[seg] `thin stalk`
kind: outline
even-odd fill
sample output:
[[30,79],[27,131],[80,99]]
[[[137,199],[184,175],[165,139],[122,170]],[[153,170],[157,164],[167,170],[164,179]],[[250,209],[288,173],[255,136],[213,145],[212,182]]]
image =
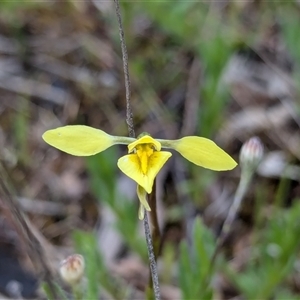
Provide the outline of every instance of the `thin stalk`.
[[[156,180],[155,178],[153,185],[152,193],[150,194],[148,198],[149,204],[151,208],[150,216],[152,228],[152,236],[155,259],[156,261],[158,257],[160,252],[161,246],[161,236],[159,228],[157,212],[156,190]],[[149,278],[148,289],[149,293],[147,293],[147,299],[153,299],[153,288],[152,290],[153,282],[151,275]]]
[[75,300],[82,300],[84,299],[83,294],[83,292],[81,284],[77,285],[72,286],[72,291],[74,299]]
[[154,249],[154,253],[156,258],[156,260],[159,255],[160,250],[161,246],[161,236],[159,228],[157,212],[156,190],[156,178],[154,181],[152,192],[148,197],[149,201],[148,201],[151,208],[150,217],[151,222],[152,226],[152,236]]
[[228,236],[232,226],[232,224],[241,205],[242,201],[251,181],[253,173],[247,170],[243,172],[242,173],[241,178],[237,189],[234,198],[233,202],[230,208],[227,216],[224,222],[222,227],[221,232],[217,240],[216,247],[211,260],[211,267],[214,265],[215,261],[220,249]]
[[[144,220],[144,225],[145,235],[147,243],[149,261],[150,271],[153,285],[153,289],[155,300],[160,300],[160,290],[158,276],[157,266],[154,251],[151,234],[147,215],[146,213],[143,222]],[[152,294],[152,290],[148,290],[149,294]],[[150,285],[149,288],[151,288]]]
[[[129,133],[129,137],[135,138],[135,134],[133,122],[133,116],[130,99],[131,97],[130,82],[128,66],[128,59],[127,48],[126,48],[124,32],[122,22],[119,0],[114,0],[119,28],[119,32],[122,52],[123,66],[125,79],[126,99],[126,121],[128,128]],[[146,213],[143,221],[144,227],[147,246],[149,259],[149,266],[153,284],[154,295],[156,300],[160,300],[160,290],[155,256],[149,224],[147,215]]]
[[126,103],[126,122],[128,126],[129,136],[130,137],[135,138],[135,134],[133,122],[133,115],[131,107],[131,86],[129,74],[128,61],[127,46],[126,48],[125,40],[124,29],[123,29],[121,13],[119,4],[119,0],[114,0],[116,9],[116,13],[119,27],[119,32],[121,45],[122,53],[123,66],[125,79]]

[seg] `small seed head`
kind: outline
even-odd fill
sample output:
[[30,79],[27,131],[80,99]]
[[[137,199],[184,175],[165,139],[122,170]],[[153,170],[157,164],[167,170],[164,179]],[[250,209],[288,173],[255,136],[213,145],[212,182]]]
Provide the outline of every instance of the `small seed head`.
[[69,256],[64,260],[60,263],[60,270],[59,268],[60,275],[63,281],[72,286],[77,285],[81,280],[83,276],[85,267],[85,263],[83,255],[75,254],[70,256]]

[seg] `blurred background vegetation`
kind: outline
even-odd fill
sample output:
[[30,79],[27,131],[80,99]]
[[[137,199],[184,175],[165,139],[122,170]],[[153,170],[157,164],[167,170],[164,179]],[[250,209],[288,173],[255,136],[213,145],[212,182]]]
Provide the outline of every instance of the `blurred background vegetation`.
[[[299,235],[300,229],[300,167],[299,103],[300,55],[300,1],[175,1],[121,1],[125,35],[128,49],[134,119],[137,134],[146,131],[156,138],[176,139],[184,135],[198,135],[213,139],[237,160],[241,146],[250,136],[259,136],[265,146],[265,155],[250,186],[230,233],[212,269],[210,262],[220,230],[227,214],[239,181],[240,168],[227,172],[213,172],[188,164],[175,154],[160,173],[157,180],[158,212],[163,240],[158,265],[163,299],[300,299],[300,285]],[[45,130],[68,124],[83,124],[99,128],[113,135],[127,135],[124,79],[117,21],[113,1],[23,1],[0,1],[0,140],[1,180],[10,185],[18,206],[24,211],[45,252],[46,260],[55,275],[58,271],[59,261],[68,255],[77,252],[85,256],[86,264],[85,299],[142,299],[148,282],[147,253],[142,225],[137,216],[138,203],[135,193],[135,184],[123,176],[116,166],[117,159],[126,152],[126,147],[115,147],[88,159],[72,157],[46,145],[40,137]],[[10,211],[1,200],[0,229],[0,298],[42,298],[37,274],[26,254],[26,244],[15,230]],[[69,288],[55,277],[69,298]]]

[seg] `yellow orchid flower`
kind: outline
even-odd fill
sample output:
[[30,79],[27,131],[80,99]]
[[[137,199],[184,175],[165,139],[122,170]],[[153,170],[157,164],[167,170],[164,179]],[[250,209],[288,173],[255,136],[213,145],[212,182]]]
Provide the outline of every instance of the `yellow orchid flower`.
[[195,164],[212,170],[221,171],[233,169],[237,164],[230,156],[212,141],[205,138],[194,136],[190,136],[175,140],[154,139],[149,134],[145,133],[139,136],[138,139],[126,137],[114,136],[108,134],[101,130],[87,126],[79,125],[70,125],[46,131],[43,135],[44,141],[56,148],[72,155],[79,156],[89,156],[99,153],[116,144],[123,144],[128,145],[128,154],[120,158],[117,164],[120,170],[137,183],[137,193],[140,203],[139,214],[139,218],[143,220],[145,210],[150,211],[151,209],[147,201],[147,194],[151,193],[154,180],[160,170],[172,154],[166,151],[161,151],[162,148],[173,149],[180,153],[183,157]]

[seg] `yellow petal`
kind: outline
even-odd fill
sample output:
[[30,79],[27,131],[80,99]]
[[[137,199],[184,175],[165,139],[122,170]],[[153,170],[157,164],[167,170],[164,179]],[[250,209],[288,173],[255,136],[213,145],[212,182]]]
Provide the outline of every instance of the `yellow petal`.
[[[142,211],[144,210],[151,211],[151,209],[148,203],[147,198],[147,194],[144,188],[142,187],[138,184],[136,190],[138,197],[140,201],[142,207],[139,208],[139,218],[142,214],[143,216],[143,218],[140,220],[144,219],[144,215],[145,213]],[[143,207],[143,210],[142,209]],[[143,215],[142,213],[143,212]]]
[[149,159],[149,165],[147,175],[151,180],[152,182],[151,187],[153,186],[153,182],[158,173],[166,162],[172,155],[172,153],[170,152],[164,151],[160,151],[158,152],[154,152]]
[[145,209],[143,205],[141,203],[139,206],[138,214],[138,218],[141,220],[143,220],[145,216]]
[[87,126],[81,125],[70,125],[46,131],[42,136],[45,142],[58,149],[72,155],[79,156],[88,156],[96,154],[106,149],[115,144],[114,137],[104,132],[104,131]]
[[206,168],[213,170],[219,171],[230,170],[237,166],[237,163],[223,150],[219,147],[212,141],[208,139],[202,137],[192,136],[188,136],[181,139],[170,142],[170,146],[180,153],[184,157],[188,160],[197,165]]
[[136,146],[140,144],[153,144],[154,147],[156,151],[160,151],[161,149],[161,144],[150,136],[149,135],[145,135],[132,143],[128,145],[129,153],[131,153]]
[[147,211],[151,211],[151,209],[147,201],[147,194],[144,188],[139,185],[137,185],[137,193],[139,200],[143,206]]
[[122,157],[118,160],[118,166],[122,172],[132,179],[145,189],[149,195],[152,191],[153,182],[157,174],[162,167],[168,159],[172,154],[170,152],[166,152],[162,151],[163,152],[154,152],[149,158],[149,164],[146,175],[145,173],[144,175],[141,169],[140,161],[137,154],[129,154]]

